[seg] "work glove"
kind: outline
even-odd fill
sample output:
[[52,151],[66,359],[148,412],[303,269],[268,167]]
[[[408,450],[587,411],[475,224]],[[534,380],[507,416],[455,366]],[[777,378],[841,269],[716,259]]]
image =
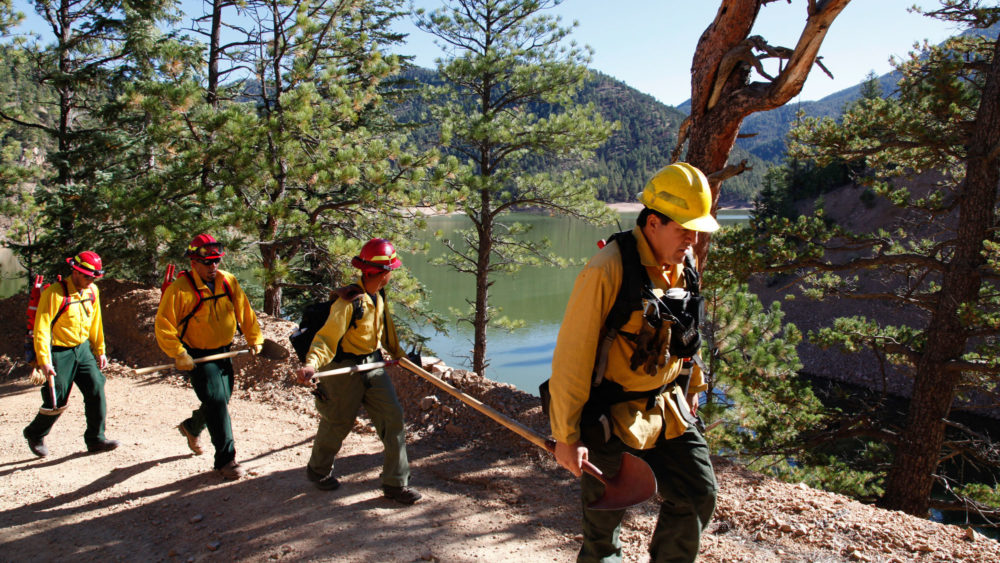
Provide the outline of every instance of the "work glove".
[[179,370],[184,371],[188,371],[193,370],[195,366],[194,360],[185,350],[182,354],[175,358],[175,367]]
[[252,344],[254,345],[250,345],[249,350],[251,355],[255,356],[261,353],[263,347],[262,344]]
[[407,358],[416,365],[421,367],[423,366],[422,359],[421,355],[416,352],[411,352],[407,354]]
[[101,354],[98,358],[98,365],[100,370],[103,370],[107,367],[108,363],[108,359],[106,355],[105,354]]
[[45,384],[47,380],[45,373],[40,366],[34,366],[30,376],[29,380],[32,385],[36,385],[40,386]]
[[423,367],[422,358],[420,353],[422,350],[422,344],[419,350],[415,344],[407,354],[407,358],[413,363],[418,366]]

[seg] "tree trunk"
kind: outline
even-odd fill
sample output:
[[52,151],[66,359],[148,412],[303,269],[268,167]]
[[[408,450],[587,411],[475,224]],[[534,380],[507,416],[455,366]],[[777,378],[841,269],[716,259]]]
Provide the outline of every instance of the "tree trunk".
[[[700,38],[692,64],[691,114],[682,126],[674,156],[675,160],[684,141],[689,140],[686,160],[709,175],[713,199],[712,214],[716,214],[720,188],[729,156],[744,118],[752,113],[765,111],[782,106],[799,93],[813,65],[828,28],[851,0],[820,0],[810,4],[810,12],[797,44],[784,61],[780,71],[771,82],[749,82],[753,66],[770,47],[759,37],[750,35],[760,8],[770,0],[723,0],[715,19]],[[701,267],[705,266],[710,239],[709,235],[699,236],[696,249]]]
[[963,304],[976,302],[981,285],[980,269],[985,263],[983,240],[989,239],[989,231],[995,223],[1000,177],[1000,41],[995,41],[993,55],[969,144],[965,178],[961,189],[956,243],[953,257],[943,277],[938,304],[927,332],[927,345],[916,370],[914,388],[906,423],[880,505],[920,516],[926,516],[945,431],[945,425],[961,374],[946,368],[948,362],[960,358],[965,351],[968,340],[958,313]]
[[[73,36],[71,6],[69,0],[63,0],[60,5],[58,13],[58,29],[56,30],[60,48],[58,58],[59,79],[55,81],[58,85],[59,105],[58,128],[58,155],[54,163],[57,169],[57,185],[66,186],[72,182],[69,158],[69,152],[71,148],[71,125],[74,100],[74,92],[71,85],[65,83],[64,77],[71,75],[73,70],[69,47]],[[63,246],[71,244],[69,238],[74,222],[72,217],[64,215],[59,218]]]
[[481,197],[480,223],[477,227],[479,240],[477,256],[476,281],[476,289],[474,321],[473,371],[485,377],[486,373],[487,328],[489,323],[490,315],[488,308],[488,301],[490,258],[492,248],[493,216],[490,211],[490,194],[488,190],[483,190]]
[[[271,276],[265,274],[264,289],[264,305],[263,312],[271,316],[280,317],[282,300],[282,288],[280,284],[272,280]],[[278,253],[276,247],[270,244],[259,244],[261,254],[262,266],[265,272],[271,272],[274,268],[278,260]]]

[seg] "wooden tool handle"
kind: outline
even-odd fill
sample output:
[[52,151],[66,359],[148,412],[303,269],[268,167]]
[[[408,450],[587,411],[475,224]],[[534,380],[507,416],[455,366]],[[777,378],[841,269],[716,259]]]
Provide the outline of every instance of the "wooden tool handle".
[[[246,353],[250,351],[245,349],[241,350],[219,353],[194,359],[194,363],[200,363],[208,361],[233,357]],[[170,363],[168,364],[164,364],[142,368],[135,369],[134,372],[137,375],[142,375],[159,371],[169,368],[174,367],[176,363]]]

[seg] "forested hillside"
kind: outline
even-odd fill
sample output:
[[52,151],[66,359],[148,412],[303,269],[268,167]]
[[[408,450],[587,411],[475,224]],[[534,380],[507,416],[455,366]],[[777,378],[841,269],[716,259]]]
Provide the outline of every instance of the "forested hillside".
[[[603,147],[598,149],[593,161],[585,165],[587,174],[606,177],[608,181],[599,194],[600,199],[610,202],[634,201],[648,179],[658,169],[668,163],[677,139],[677,131],[685,116],[682,112],[630,87],[624,83],[594,70],[590,80],[576,98],[582,104],[593,103],[607,120],[619,121],[620,127]],[[768,164],[738,146],[733,152],[734,163],[746,158],[753,169],[724,183],[720,200],[721,205],[746,206],[759,191]],[[433,70],[415,67],[403,73],[403,79],[417,84],[436,84],[438,80]],[[410,102],[405,104],[399,112],[400,119],[421,123],[421,105]],[[433,125],[413,130],[415,136],[424,149],[435,141],[436,135]],[[543,169],[550,165],[542,158],[535,158],[524,163],[531,170]],[[535,106],[536,113],[547,113],[547,108]]]

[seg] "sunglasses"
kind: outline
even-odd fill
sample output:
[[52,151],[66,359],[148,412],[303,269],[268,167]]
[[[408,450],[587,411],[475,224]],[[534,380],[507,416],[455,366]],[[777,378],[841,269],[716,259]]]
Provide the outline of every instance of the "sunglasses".
[[194,260],[203,265],[217,264],[221,262],[221,258],[220,257],[208,259],[204,258],[194,257]]

